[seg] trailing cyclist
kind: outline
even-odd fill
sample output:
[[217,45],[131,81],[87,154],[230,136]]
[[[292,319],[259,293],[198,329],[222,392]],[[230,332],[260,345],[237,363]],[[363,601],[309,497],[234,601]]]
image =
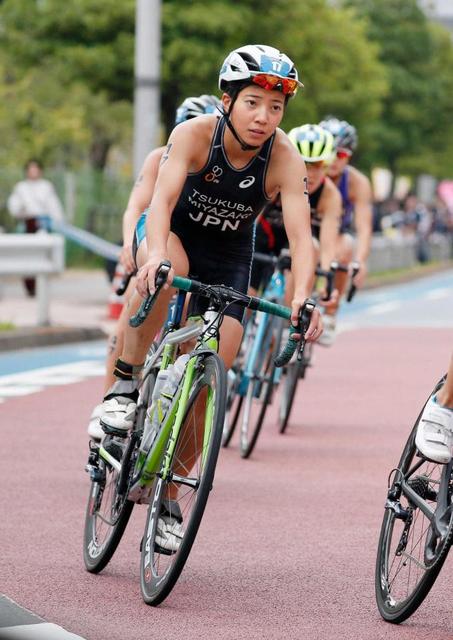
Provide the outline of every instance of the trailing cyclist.
[[[293,261],[294,293],[291,321],[297,325],[300,310],[312,287],[313,248],[304,162],[286,135],[278,128],[287,102],[301,85],[294,64],[286,55],[271,46],[249,45],[232,51],[224,61],[219,78],[224,114],[220,119],[212,115],[182,123],[173,130],[162,158],[152,201],[144,224],[138,224],[136,232],[137,291],[129,302],[129,315],[136,313],[142,298],[155,291],[155,273],[164,260],[171,262],[169,284],[175,273],[182,275],[189,273],[204,282],[223,284],[247,293],[253,249],[254,221],[264,205],[280,192],[282,201],[283,215]],[[137,379],[152,339],[163,324],[172,289],[163,290],[146,322],[138,329],[126,327],[123,351],[115,366],[116,382],[104,398],[104,412],[101,422],[105,433],[126,436],[133,423],[137,397]],[[243,309],[233,303],[226,311],[220,331],[219,353],[227,368],[231,366],[241,342]],[[164,537],[178,547],[180,521],[165,522],[161,517],[159,523]],[[315,308],[306,335],[311,342],[319,337],[322,327],[319,311]],[[204,306],[200,298],[192,295],[188,313],[196,316]],[[178,495],[167,495],[168,500],[175,501]]]
[[[311,221],[311,228],[315,250],[315,260],[313,272],[318,261],[323,269],[328,270],[331,263],[335,258],[342,207],[341,195],[332,181],[326,175],[326,168],[334,153],[334,140],[331,133],[317,125],[306,124],[291,130],[288,136],[302,157],[306,165],[308,180],[308,187]],[[289,245],[283,224],[281,202],[279,196],[265,208],[257,223],[256,246],[257,251],[277,255]],[[253,263],[251,286],[257,290],[263,278],[263,268],[258,262]]]
[[[358,138],[355,127],[346,121],[342,121],[332,116],[328,116],[319,125],[328,130],[335,138],[336,155],[329,165],[327,172],[340,191],[343,202],[343,213],[338,241],[336,258],[340,264],[349,265],[353,259],[358,263],[359,269],[353,280],[355,286],[362,287],[365,281],[367,270],[367,261],[371,246],[372,230],[372,190],[370,180],[361,172],[348,164],[357,146]],[[334,342],[336,333],[336,314],[338,310],[338,305],[334,305],[327,310],[324,316],[324,332],[320,342],[325,345],[330,345]],[[335,285],[339,293],[339,301],[347,286],[348,274],[337,272]],[[356,234],[356,242],[353,236],[353,229]]]
[[[146,158],[132,190],[129,199],[122,221],[123,233],[123,245],[120,256],[120,261],[126,273],[133,273],[136,267],[133,252],[133,242],[136,225],[142,214],[147,208],[152,198],[160,161],[166,147],[159,147],[150,152]],[[177,109],[175,119],[175,125],[205,114],[216,114],[220,116],[220,101],[216,96],[204,94],[199,97],[187,97]],[[116,360],[120,356],[123,346],[124,329],[129,319],[129,313],[125,304],[110,338],[106,363],[106,371],[104,389],[106,393],[116,379],[113,373]],[[88,432],[90,437],[100,441],[104,435],[100,423],[100,419],[102,412],[102,404],[95,407],[89,421]],[[132,280],[126,292],[126,302],[135,288],[135,280]]]

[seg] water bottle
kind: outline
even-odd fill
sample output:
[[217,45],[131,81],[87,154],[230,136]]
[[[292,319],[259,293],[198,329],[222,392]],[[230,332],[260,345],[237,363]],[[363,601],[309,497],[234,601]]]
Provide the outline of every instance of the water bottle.
[[145,416],[144,425],[144,430],[140,446],[141,451],[146,454],[151,447],[159,428],[159,423],[157,407],[157,402],[163,387],[168,379],[169,373],[169,368],[158,371],[151,399],[151,405]]
[[169,373],[166,381],[162,388],[161,395],[161,400],[164,405],[165,403],[165,410],[162,406],[164,414],[170,405],[188,361],[190,358],[189,354],[183,354],[177,358],[174,364],[167,368]]
[[159,371],[153,391],[151,407],[145,418],[144,431],[140,448],[145,454],[149,451],[159,430],[163,419],[171,403],[190,356],[188,354],[184,354],[177,359],[174,364],[170,365],[167,369]]

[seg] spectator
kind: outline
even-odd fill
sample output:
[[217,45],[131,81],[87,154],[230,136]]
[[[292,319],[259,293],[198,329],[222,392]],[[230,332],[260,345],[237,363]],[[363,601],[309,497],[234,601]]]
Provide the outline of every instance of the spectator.
[[[25,179],[17,183],[8,199],[7,204],[10,214],[17,220],[23,222],[26,233],[34,233],[41,228],[49,228],[49,221],[61,221],[63,217],[63,208],[52,183],[42,177],[43,167],[38,160],[30,159],[25,166]],[[35,279],[27,277],[24,281],[27,292],[31,296],[35,296]]]
[[430,257],[429,240],[429,236],[431,231],[432,221],[432,216],[425,205],[417,199],[416,195],[409,194],[406,199],[404,205],[404,222],[405,232],[415,236],[417,240],[417,260],[422,263],[428,262]]

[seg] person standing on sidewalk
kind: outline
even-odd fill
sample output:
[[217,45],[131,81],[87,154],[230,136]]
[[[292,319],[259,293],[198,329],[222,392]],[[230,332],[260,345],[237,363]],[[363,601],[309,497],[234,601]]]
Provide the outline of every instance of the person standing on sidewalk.
[[[63,221],[63,208],[52,183],[42,177],[43,169],[42,165],[37,159],[30,159],[25,166],[25,179],[17,183],[7,201],[7,206],[11,216],[24,225],[26,233],[34,233],[41,228],[49,228],[51,221]],[[35,296],[35,278],[26,278],[24,281],[27,292],[30,296]]]

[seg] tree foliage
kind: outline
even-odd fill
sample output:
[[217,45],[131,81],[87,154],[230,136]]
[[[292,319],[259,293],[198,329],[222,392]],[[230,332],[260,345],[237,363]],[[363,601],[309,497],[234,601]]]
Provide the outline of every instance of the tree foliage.
[[[217,92],[217,74],[227,52],[243,44],[258,42],[275,45],[294,59],[306,88],[290,101],[282,127],[286,129],[307,122],[315,122],[329,114],[350,120],[358,127],[360,139],[358,160],[365,168],[376,162],[415,172],[421,170],[421,151],[440,172],[441,166],[451,166],[451,148],[444,133],[452,129],[453,80],[451,76],[453,46],[444,30],[428,22],[415,0],[344,0],[344,5],[330,0],[272,0],[202,0],[162,0],[162,119],[166,135],[172,127],[176,107],[186,96]],[[29,155],[39,155],[53,164],[76,165],[87,160],[95,167],[105,167],[111,147],[123,148],[123,154],[129,154],[132,134],[132,119],[135,0],[4,0],[0,4],[0,134],[5,142],[0,154],[3,165],[22,163]]]
[[[451,130],[453,97],[451,76],[453,49],[451,38],[445,30],[429,22],[416,0],[348,0],[347,4],[354,7],[358,15],[368,20],[368,34],[371,41],[379,46],[379,58],[386,68],[390,91],[384,99],[382,117],[374,122],[373,130],[380,143],[373,159],[386,165],[395,172],[408,170],[413,173],[428,170],[426,163],[428,158],[435,165],[434,155],[447,150],[451,145],[445,135],[447,128]],[[440,165],[428,167],[439,170]],[[451,156],[449,169],[453,169]]]

